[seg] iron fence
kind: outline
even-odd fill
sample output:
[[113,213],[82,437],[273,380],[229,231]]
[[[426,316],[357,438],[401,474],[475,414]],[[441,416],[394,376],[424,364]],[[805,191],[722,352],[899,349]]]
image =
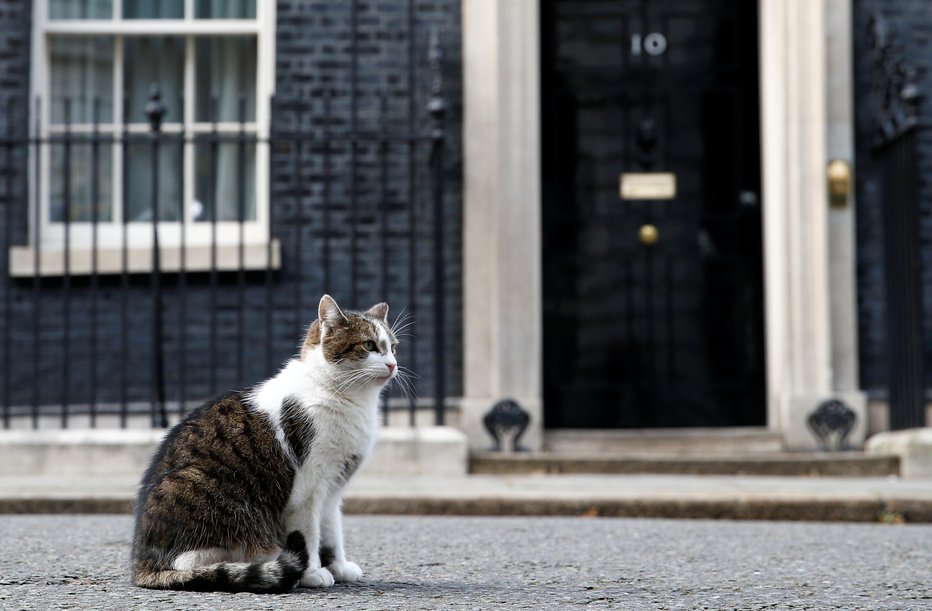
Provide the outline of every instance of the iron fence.
[[921,264],[921,241],[919,231],[919,171],[916,123],[911,123],[903,129],[883,140],[874,151],[882,171],[884,204],[883,213],[884,235],[887,344],[888,360],[888,398],[890,409],[890,427],[894,430],[920,427],[925,424],[925,401]]
[[[223,129],[215,119],[208,130],[162,128],[166,108],[156,85],[146,108],[148,130],[130,124],[114,125],[71,123],[66,100],[64,124],[54,131],[36,121],[32,137],[17,138],[12,120],[0,142],[0,192],[3,204],[3,256],[7,273],[0,283],[2,290],[2,426],[104,426],[105,419],[124,428],[142,417],[153,426],[165,426],[214,394],[260,382],[296,351],[307,325],[316,317],[316,300],[327,291],[346,307],[361,309],[385,299],[401,318],[400,327],[427,321],[404,338],[398,354],[419,388],[393,387],[384,398],[385,418],[393,409],[406,410],[413,425],[419,392],[429,391],[436,424],[445,423],[445,386],[444,164],[445,131],[439,43],[431,41],[431,63],[436,71],[425,116],[397,129],[384,120],[379,131],[366,131],[334,122],[306,122],[295,108],[297,130],[264,133],[241,112],[237,125]],[[333,94],[325,90],[318,101],[329,116]],[[42,116],[39,101],[33,115]]]
[[886,319],[886,348],[888,368],[888,397],[890,409],[890,426],[893,430],[920,427],[925,424],[925,357],[923,352],[922,245],[920,230],[920,211],[919,106],[922,96],[918,84],[918,70],[902,56],[902,51],[895,43],[890,29],[881,14],[874,14],[868,23],[868,39],[874,65],[872,88],[877,106],[876,125],[873,146],[873,155],[879,169],[882,185],[883,209],[884,277]]

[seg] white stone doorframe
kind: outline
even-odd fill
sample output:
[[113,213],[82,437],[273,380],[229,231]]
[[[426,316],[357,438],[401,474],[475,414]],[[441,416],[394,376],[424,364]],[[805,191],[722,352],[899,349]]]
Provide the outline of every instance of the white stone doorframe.
[[[824,168],[831,156],[853,161],[851,94],[851,0],[760,0],[762,188],[765,266],[768,428],[780,434],[787,449],[813,448],[814,442],[804,420],[820,401],[837,396],[856,409],[859,424],[851,439],[858,443],[864,438],[865,402],[858,390],[853,239],[853,200],[846,209],[828,211]],[[543,440],[542,380],[539,0],[463,0],[462,5],[464,81],[464,371],[463,424],[473,451],[490,447],[481,420],[496,400],[515,398],[532,416],[523,445],[540,450]]]
[[857,370],[856,299],[853,196],[845,208],[830,210],[827,197],[826,166],[831,157],[853,162],[852,59],[851,0],[760,0],[762,186],[765,275],[765,312],[768,401],[768,428],[781,434],[786,450],[813,449],[816,443],[806,424],[807,417],[824,399],[839,398],[855,410],[858,423],[848,440],[860,445],[866,432],[866,402],[859,390]]

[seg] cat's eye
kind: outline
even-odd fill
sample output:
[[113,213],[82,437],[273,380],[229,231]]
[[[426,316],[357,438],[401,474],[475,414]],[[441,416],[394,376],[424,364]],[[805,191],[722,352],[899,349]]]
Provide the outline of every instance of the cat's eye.
[[391,350],[394,355],[396,353],[398,344],[396,343],[395,343],[391,345]]
[[367,340],[362,344],[364,349],[368,351],[376,351],[377,347],[375,342],[371,340]]

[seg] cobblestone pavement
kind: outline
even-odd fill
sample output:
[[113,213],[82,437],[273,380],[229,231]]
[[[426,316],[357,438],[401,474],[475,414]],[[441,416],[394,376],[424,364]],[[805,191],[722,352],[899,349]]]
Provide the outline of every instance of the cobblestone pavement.
[[406,609],[571,609],[575,607],[629,609],[932,609],[932,525],[915,525],[564,518],[346,517],[348,554],[367,571],[363,583],[277,595],[164,592],[135,588],[128,582],[128,559],[132,522],[128,516],[24,516],[0,515],[0,609]]

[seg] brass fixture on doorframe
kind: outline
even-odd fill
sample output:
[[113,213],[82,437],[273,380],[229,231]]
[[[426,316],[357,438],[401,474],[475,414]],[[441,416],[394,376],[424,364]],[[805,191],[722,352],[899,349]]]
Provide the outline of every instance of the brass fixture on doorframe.
[[646,246],[652,246],[659,240],[659,232],[653,224],[645,224],[640,228],[638,233],[640,242]]
[[841,208],[847,206],[851,190],[852,179],[851,174],[851,166],[847,161],[840,159],[833,159],[828,164],[826,168],[826,175],[828,188],[829,202],[832,207]]

